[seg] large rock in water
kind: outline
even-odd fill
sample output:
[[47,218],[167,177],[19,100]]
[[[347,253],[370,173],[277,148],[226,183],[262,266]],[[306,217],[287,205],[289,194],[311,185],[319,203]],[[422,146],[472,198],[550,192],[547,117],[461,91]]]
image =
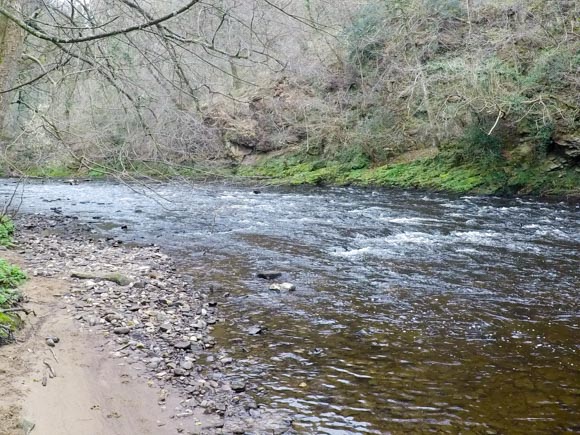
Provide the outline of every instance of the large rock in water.
[[274,284],[270,285],[269,289],[273,291],[288,291],[288,292],[296,290],[296,286],[294,284],[290,283],[282,283],[280,284]]
[[257,273],[256,276],[263,279],[272,280],[278,278],[282,276],[282,272],[270,270],[271,271],[262,271]]

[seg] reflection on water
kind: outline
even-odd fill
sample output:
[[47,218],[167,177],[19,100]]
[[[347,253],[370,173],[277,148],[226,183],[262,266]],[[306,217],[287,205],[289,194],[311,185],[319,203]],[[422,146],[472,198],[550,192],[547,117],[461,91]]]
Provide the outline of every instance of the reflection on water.
[[[529,200],[447,196],[431,194],[351,189],[266,189],[258,196],[248,189],[220,186],[159,185],[157,200],[140,196],[126,187],[103,183],[74,186],[33,184],[26,188],[23,210],[48,213],[55,207],[95,224],[98,229],[129,239],[160,244],[181,254],[182,267],[204,286],[212,286],[227,320],[215,332],[223,346],[244,362],[243,373],[258,387],[262,402],[295,411],[298,432],[332,434],[365,433],[556,433],[580,431],[580,397],[579,348],[580,226],[578,206]],[[295,283],[298,291],[288,294],[268,291],[268,283],[254,277],[257,270],[272,268],[284,271],[283,280]],[[266,328],[262,335],[248,336],[247,328],[258,323]],[[0,195],[8,196],[11,185],[0,186]]]

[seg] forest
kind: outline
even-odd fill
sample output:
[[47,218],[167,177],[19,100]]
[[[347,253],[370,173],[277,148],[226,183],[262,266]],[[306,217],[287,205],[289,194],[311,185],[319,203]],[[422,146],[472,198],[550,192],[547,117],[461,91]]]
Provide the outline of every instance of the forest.
[[0,154],[3,175],[52,176],[216,176],[270,180],[285,183],[394,185],[456,191],[576,194],[580,183],[579,88],[580,51],[577,2],[565,0],[371,0],[358,3],[346,0],[157,1],[151,0],[1,0],[0,5]]

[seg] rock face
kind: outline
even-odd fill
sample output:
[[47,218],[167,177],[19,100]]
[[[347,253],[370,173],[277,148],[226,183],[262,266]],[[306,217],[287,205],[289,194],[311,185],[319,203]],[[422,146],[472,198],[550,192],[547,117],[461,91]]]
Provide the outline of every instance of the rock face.
[[568,135],[561,135],[555,137],[553,142],[557,149],[563,153],[567,158],[577,162],[580,161],[580,136]]
[[[75,315],[78,322],[93,333],[108,336],[110,356],[136,368],[143,381],[157,386],[162,393],[158,402],[163,405],[169,390],[181,397],[183,409],[176,411],[177,415],[190,416],[203,411],[213,423],[203,427],[203,434],[232,433],[243,427],[242,433],[287,433],[291,422],[284,413],[271,411],[256,404],[249,394],[257,386],[239,377],[238,362],[229,355],[227,349],[216,350],[216,341],[211,335],[214,325],[224,321],[218,310],[220,294],[205,292],[206,285],[197,286],[193,279],[178,275],[173,261],[157,247],[127,247],[106,239],[94,241],[91,228],[65,216],[53,214],[50,219],[34,216],[21,216],[19,226],[24,229],[18,236],[21,245],[27,246],[26,257],[30,274],[55,277],[71,281],[71,292],[62,296],[62,301]],[[263,328],[257,324],[247,332],[259,336]],[[192,421],[186,433],[196,433],[200,427]],[[268,272],[263,276],[272,278],[280,276],[280,272]],[[46,344],[53,345],[59,341],[52,337]],[[51,234],[60,229],[62,235]],[[51,228],[51,233],[43,233],[47,228]]]

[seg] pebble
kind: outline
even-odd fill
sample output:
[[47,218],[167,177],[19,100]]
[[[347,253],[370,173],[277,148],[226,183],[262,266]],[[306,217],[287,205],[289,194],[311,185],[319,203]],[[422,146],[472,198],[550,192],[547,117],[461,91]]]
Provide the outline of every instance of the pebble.
[[118,335],[122,335],[129,334],[130,330],[130,328],[128,327],[117,327],[113,329],[113,333]]
[[191,343],[192,342],[188,341],[180,340],[182,341],[178,341],[174,342],[173,346],[178,349],[188,349],[191,347]]

